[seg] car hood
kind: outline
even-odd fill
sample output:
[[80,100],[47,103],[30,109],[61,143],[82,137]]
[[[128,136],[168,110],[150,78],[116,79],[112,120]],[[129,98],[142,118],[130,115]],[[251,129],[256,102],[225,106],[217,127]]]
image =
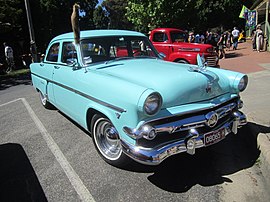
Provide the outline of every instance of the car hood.
[[115,77],[120,80],[124,80],[141,86],[147,89],[152,89],[160,93],[163,99],[163,107],[171,107],[196,102],[207,100],[229,92],[230,88],[228,80],[225,78],[220,77],[215,73],[211,71],[211,68],[207,68],[208,70],[203,72],[193,71],[190,69],[198,67],[194,65],[178,64],[155,59],[129,59],[131,60],[109,62],[108,64],[103,64],[96,68],[97,72],[105,74],[110,77]]

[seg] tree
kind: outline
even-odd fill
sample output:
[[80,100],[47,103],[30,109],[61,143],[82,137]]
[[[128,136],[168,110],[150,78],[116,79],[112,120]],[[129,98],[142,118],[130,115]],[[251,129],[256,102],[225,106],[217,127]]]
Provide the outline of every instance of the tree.
[[108,16],[110,20],[110,29],[133,29],[133,26],[131,22],[129,21],[125,15],[126,13],[127,1],[125,0],[107,0],[103,1],[102,5],[106,10],[108,12]]
[[95,9],[94,13],[93,18],[96,29],[107,29],[109,26],[109,19],[102,7],[103,6],[99,6]]
[[165,1],[166,0],[129,0],[128,2],[128,6],[126,7],[127,11],[126,15],[128,20],[132,22],[134,25],[136,30],[141,32],[148,33],[148,31],[157,26],[163,23],[161,22],[165,20],[166,20],[163,5]]
[[18,30],[22,28],[22,20],[23,10],[20,8],[19,8],[21,5],[21,1],[19,0],[8,0],[10,1],[4,0],[0,0],[0,33],[4,33],[12,31],[14,29],[18,29]]
[[136,30],[143,32],[147,32],[152,29],[158,27],[176,27],[190,30],[201,31],[210,28],[217,27],[224,28],[228,29],[234,26],[243,26],[244,21],[238,17],[242,7],[243,3],[250,4],[253,0],[246,1],[242,0],[237,1],[233,0],[219,0],[221,1],[211,0],[207,1],[201,0],[128,0],[128,4],[126,16],[133,23]]
[[81,17],[80,20],[80,24],[81,30],[86,30],[95,29],[94,18],[94,12],[95,8],[98,3],[98,0],[82,0],[78,1],[75,2],[78,2],[81,8],[81,10],[85,12],[85,16]]
[[63,33],[70,32],[72,31],[70,19],[73,5],[76,1],[80,5],[81,13],[84,13],[86,15],[81,15],[80,20],[80,29],[83,30],[90,29],[94,29],[95,27],[93,20],[93,13],[96,6],[99,0],[76,0],[78,1],[72,0],[67,1],[65,0],[41,0],[37,1],[31,1],[31,8],[32,6],[36,9],[32,9],[32,15],[36,37],[37,44],[43,53],[48,43],[53,37]]

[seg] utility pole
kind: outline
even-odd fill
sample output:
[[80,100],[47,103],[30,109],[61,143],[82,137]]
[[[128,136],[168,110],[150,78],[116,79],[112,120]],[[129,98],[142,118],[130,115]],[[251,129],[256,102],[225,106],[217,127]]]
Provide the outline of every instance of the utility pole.
[[29,31],[30,39],[30,51],[32,55],[34,62],[37,62],[37,50],[35,41],[34,32],[32,21],[31,15],[30,8],[29,0],[25,0],[25,5],[27,17]]

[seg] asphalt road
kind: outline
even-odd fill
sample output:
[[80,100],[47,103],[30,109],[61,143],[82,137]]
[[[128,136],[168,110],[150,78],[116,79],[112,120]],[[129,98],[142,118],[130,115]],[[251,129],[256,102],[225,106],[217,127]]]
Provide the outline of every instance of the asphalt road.
[[183,154],[174,156],[164,161],[161,165],[154,167],[143,166],[135,163],[123,169],[110,166],[101,159],[95,149],[90,135],[58,110],[47,110],[40,105],[38,95],[28,81],[23,80],[18,82],[5,82],[0,89],[0,201],[100,201],[104,202],[109,201],[202,201],[227,201],[231,198],[235,201],[242,201],[246,199],[250,201],[265,201],[265,195],[264,180],[261,175],[259,158],[260,152],[257,148],[257,143],[256,139],[250,130],[252,123],[241,129],[238,135],[230,135],[223,141],[215,145],[197,150],[194,156]]

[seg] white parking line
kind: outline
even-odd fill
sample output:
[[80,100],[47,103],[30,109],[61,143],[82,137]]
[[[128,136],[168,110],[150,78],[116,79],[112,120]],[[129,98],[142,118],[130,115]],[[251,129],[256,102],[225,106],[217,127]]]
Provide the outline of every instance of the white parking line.
[[0,107],[10,104],[17,101],[21,100],[25,106],[30,116],[36,125],[42,135],[43,138],[46,142],[49,148],[62,168],[66,175],[82,201],[93,202],[95,201],[93,197],[83,183],[66,158],[58,146],[48,132],[42,123],[38,118],[28,103],[25,98],[21,98],[14,100],[0,105]]
[[23,98],[19,98],[5,103],[4,104],[0,104],[0,107],[2,107],[10,104],[17,101],[21,100]]

